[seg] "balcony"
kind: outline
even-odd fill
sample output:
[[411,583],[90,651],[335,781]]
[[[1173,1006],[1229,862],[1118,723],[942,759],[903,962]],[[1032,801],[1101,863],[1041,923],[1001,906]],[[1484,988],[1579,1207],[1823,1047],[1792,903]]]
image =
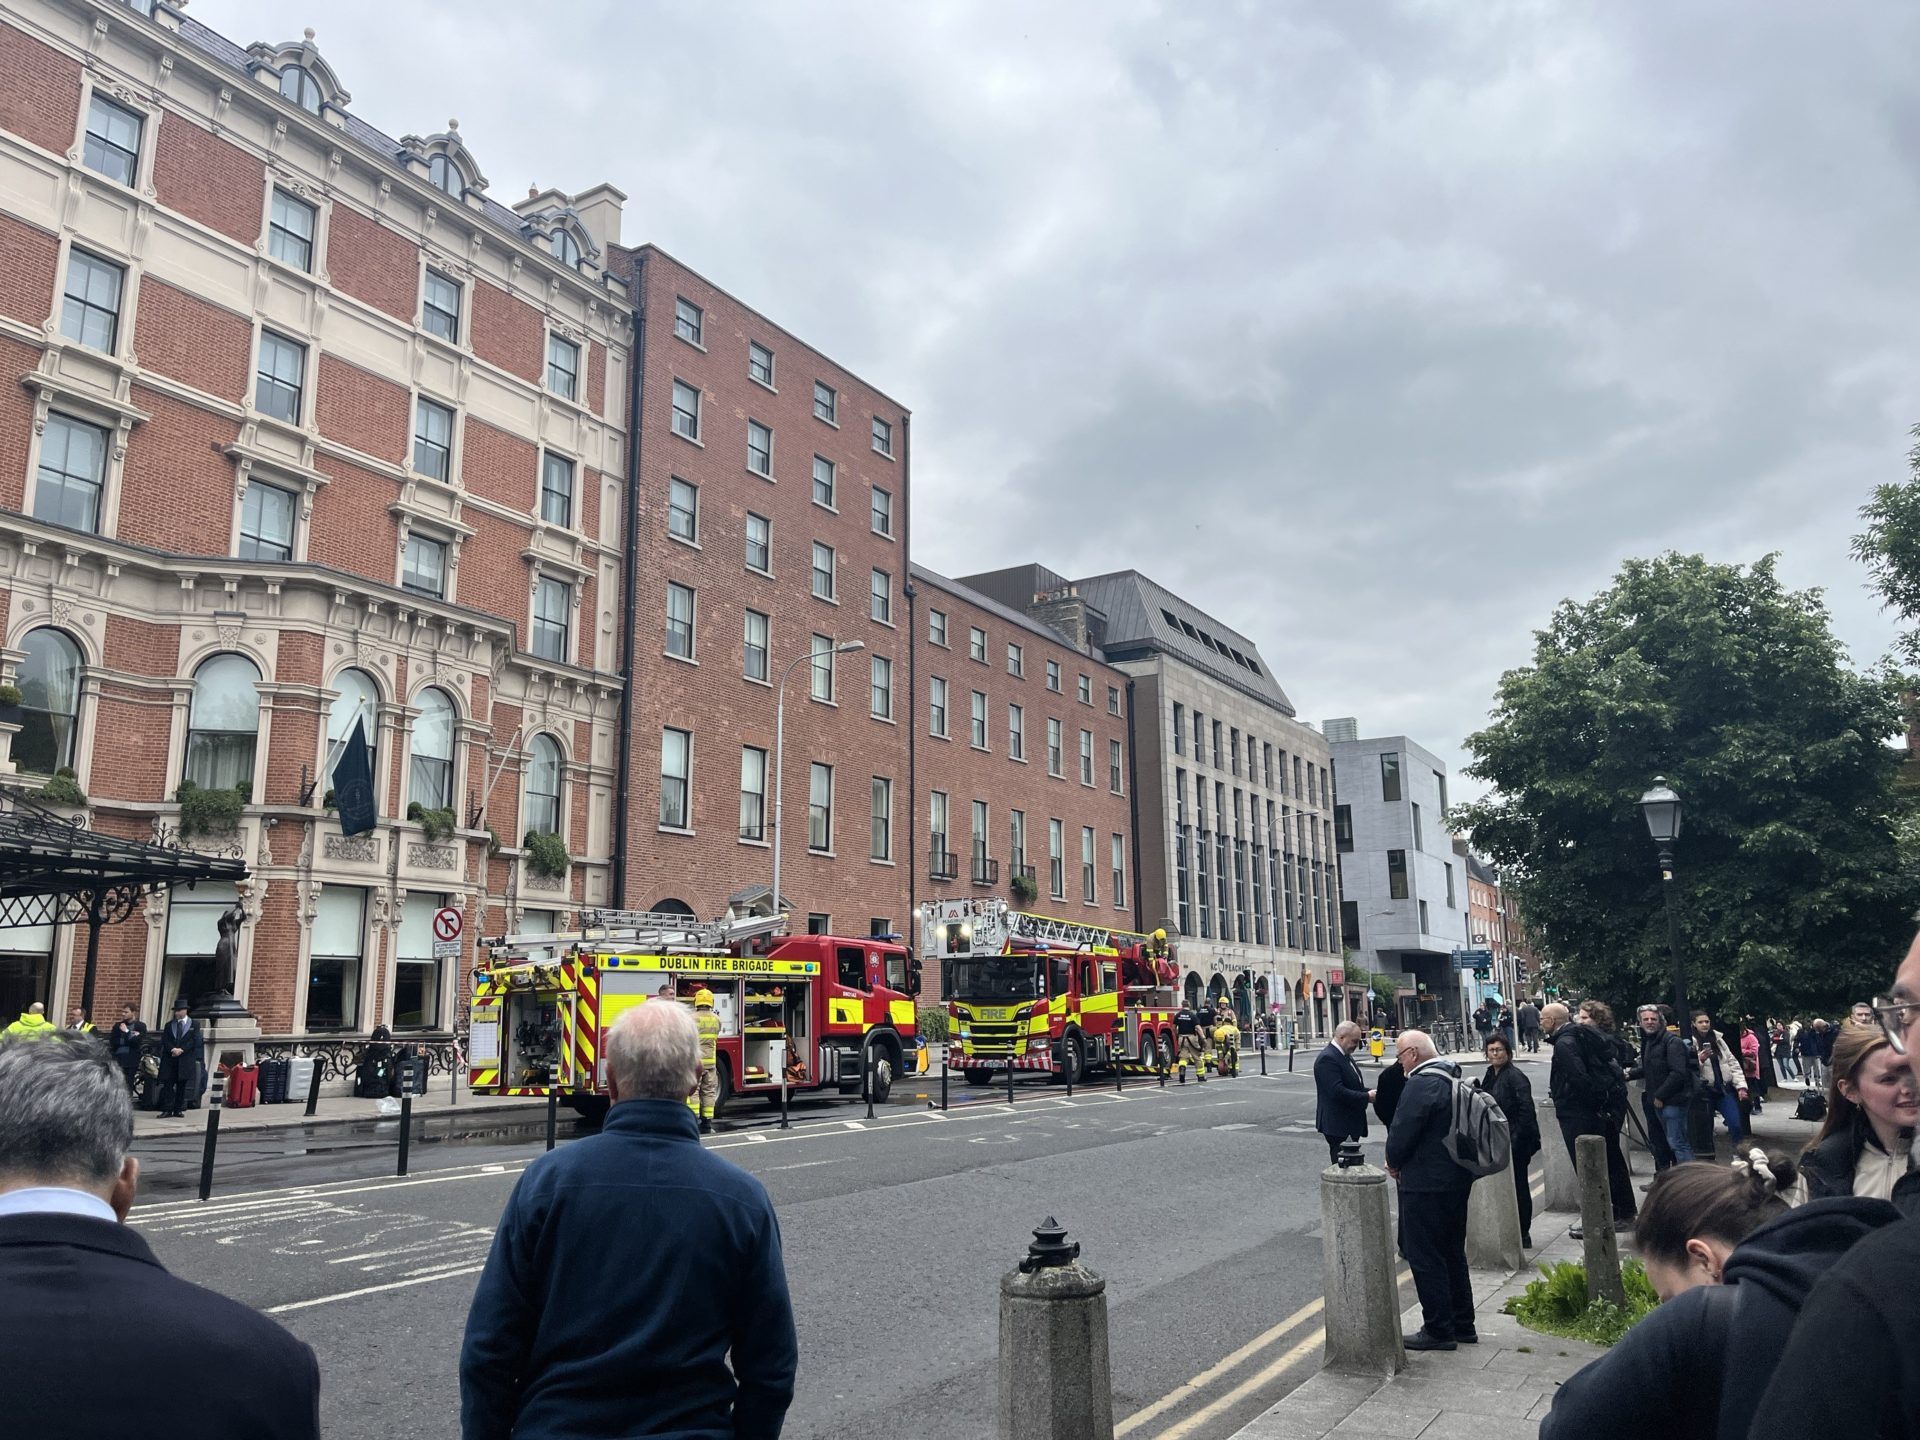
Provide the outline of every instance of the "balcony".
[[934,847],[929,853],[930,878],[937,880],[951,880],[957,877],[957,856],[941,847],[942,837],[934,837]]
[[997,860],[977,853],[972,859],[972,882],[977,885],[996,885],[999,880],[999,864]]
[[1037,872],[1034,866],[1024,863],[1017,859],[1011,867],[1012,878],[1034,881],[1037,879]]

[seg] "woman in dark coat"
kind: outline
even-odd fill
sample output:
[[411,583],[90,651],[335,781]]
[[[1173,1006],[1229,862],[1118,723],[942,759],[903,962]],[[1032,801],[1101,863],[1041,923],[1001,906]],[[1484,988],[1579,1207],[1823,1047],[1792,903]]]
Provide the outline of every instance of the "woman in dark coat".
[[1383,1068],[1376,1078],[1373,1108],[1382,1125],[1390,1128],[1399,1099],[1406,1085],[1406,1076],[1403,1068],[1397,1059],[1392,1064]]
[[1512,1047],[1502,1035],[1496,1033],[1486,1040],[1484,1048],[1490,1067],[1478,1085],[1492,1096],[1507,1119],[1511,1144],[1512,1170],[1524,1247],[1532,1249],[1531,1226],[1533,1207],[1528,1170],[1530,1160],[1541,1149],[1541,1138],[1530,1082],[1524,1072],[1513,1064]]
[[383,1023],[374,1028],[368,1045],[363,1049],[356,1068],[354,1094],[359,1098],[383,1098],[388,1096],[394,1047],[390,1030]]

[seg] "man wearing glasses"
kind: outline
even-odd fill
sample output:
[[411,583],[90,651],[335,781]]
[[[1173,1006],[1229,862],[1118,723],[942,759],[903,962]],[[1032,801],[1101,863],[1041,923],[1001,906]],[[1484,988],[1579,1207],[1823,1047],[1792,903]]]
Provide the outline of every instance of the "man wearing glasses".
[[[1866,1440],[1876,1436],[1920,1436],[1920,1176],[1911,1173],[1896,1185],[1893,1201],[1907,1217],[1868,1236],[1847,1252],[1810,1294],[1756,1415],[1751,1440],[1774,1440],[1780,1415],[1819,1415],[1821,1433]],[[1920,1084],[1920,937],[1916,937],[1897,973],[1891,995],[1876,1000],[1870,1008],[1894,1051],[1903,1056]]]
[[1423,1326],[1403,1341],[1407,1350],[1455,1350],[1460,1343],[1478,1344],[1466,1250],[1468,1200],[1474,1178],[1446,1152],[1445,1142],[1450,1129],[1457,1064],[1439,1058],[1432,1040],[1423,1031],[1409,1030],[1399,1035],[1395,1054],[1408,1079],[1390,1125],[1386,1148],[1386,1166],[1399,1188],[1399,1249],[1411,1270],[1422,1311]]

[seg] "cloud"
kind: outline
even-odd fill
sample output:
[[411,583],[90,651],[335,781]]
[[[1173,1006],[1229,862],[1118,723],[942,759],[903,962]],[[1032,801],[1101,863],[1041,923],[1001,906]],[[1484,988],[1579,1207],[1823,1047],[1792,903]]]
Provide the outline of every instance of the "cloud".
[[950,574],[1035,559],[1072,573],[1137,565],[1255,638],[1306,718],[1355,713],[1366,731],[1406,731],[1456,764],[1504,669],[1523,662],[1554,601],[1600,588],[1624,557],[1679,547],[1739,561],[1778,549],[1791,584],[1828,586],[1838,630],[1864,662],[1891,636],[1845,546],[1869,486],[1899,476],[1920,390],[1911,237],[1920,227],[1920,107],[1906,72],[1920,36],[1920,10],[1893,1],[1828,5],[1296,4],[1104,0],[686,5],[583,3],[559,12],[488,0],[439,9],[348,0],[195,0],[193,15],[245,42],[313,26],[362,114],[393,133],[428,132],[454,114],[499,194],[610,179],[628,192],[627,240],[654,239],[913,408],[919,558]]

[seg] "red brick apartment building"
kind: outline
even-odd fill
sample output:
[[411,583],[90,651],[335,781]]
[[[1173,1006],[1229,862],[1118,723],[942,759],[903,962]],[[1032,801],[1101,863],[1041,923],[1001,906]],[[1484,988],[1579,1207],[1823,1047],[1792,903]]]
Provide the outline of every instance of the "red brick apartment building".
[[[580,905],[612,898],[631,295],[612,263],[622,196],[611,187],[498,203],[458,128],[396,140],[365,123],[313,41],[236,46],[160,0],[0,0],[0,592],[0,674],[19,685],[21,704],[0,720],[0,772],[29,787],[69,770],[51,793],[98,831],[232,854],[252,866],[236,989],[267,1035],[364,1033],[375,1024],[442,1032],[454,1022],[466,962],[433,960],[429,918],[442,903],[465,911],[467,935],[558,924]],[[208,885],[155,901],[103,937],[95,1013],[132,1001],[153,1022],[177,993],[205,990],[216,916],[236,896]],[[0,931],[0,1010],[45,997],[58,1010],[82,992],[73,926],[19,925]],[[329,804],[333,767],[356,720],[372,738],[379,818],[372,832],[346,837]]]

